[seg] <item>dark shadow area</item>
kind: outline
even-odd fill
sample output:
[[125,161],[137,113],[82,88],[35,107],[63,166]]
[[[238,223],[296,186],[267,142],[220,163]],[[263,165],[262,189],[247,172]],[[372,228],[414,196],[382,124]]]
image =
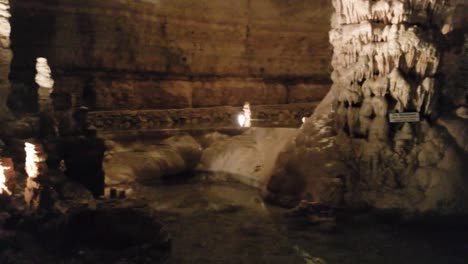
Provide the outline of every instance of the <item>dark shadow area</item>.
[[[37,57],[44,57],[53,62],[54,53],[50,46],[55,35],[55,25],[56,21],[55,16],[52,12],[43,11],[37,12],[33,9],[17,8],[17,4],[20,0],[11,0],[11,10],[12,16],[10,20],[12,29],[11,34],[11,46],[13,53],[13,59],[11,65],[10,80],[12,84],[12,90],[8,102],[12,111],[18,114],[31,113],[37,111],[38,107],[37,102],[37,85],[34,80],[36,73],[35,65]],[[50,5],[56,5],[58,1],[50,0]],[[54,67],[52,62],[52,72]]]

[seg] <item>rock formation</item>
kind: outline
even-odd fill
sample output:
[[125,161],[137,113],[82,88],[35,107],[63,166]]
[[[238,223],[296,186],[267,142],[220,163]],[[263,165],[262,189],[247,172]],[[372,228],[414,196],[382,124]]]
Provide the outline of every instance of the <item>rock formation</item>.
[[[332,18],[332,29],[330,33],[330,41],[334,48],[332,63],[334,70],[332,74],[333,85],[329,94],[303,126],[302,131],[280,157],[278,168],[272,177],[265,193],[269,196],[281,196],[290,195],[337,205],[358,206],[369,206],[384,209],[398,209],[412,213],[435,212],[443,214],[467,212],[467,176],[462,164],[467,155],[445,128],[435,124],[442,106],[438,102],[443,88],[438,77],[441,70],[442,46],[448,45],[444,36],[454,29],[453,17],[457,10],[464,8],[462,1],[413,0],[409,1],[332,0],[336,12]],[[420,122],[389,123],[388,114],[415,112],[421,118]],[[284,184],[298,180],[301,184]]]
[[25,158],[25,170],[28,176],[24,193],[24,197],[27,208],[31,210],[50,209],[51,205],[48,181],[49,176],[48,173],[48,169],[46,161],[47,160],[47,156],[41,144],[27,142],[25,145],[26,160]]
[[241,135],[230,137],[217,133],[205,135],[207,143],[197,169],[226,175],[245,184],[259,188],[265,185],[274,168],[279,153],[285,146],[298,132],[298,128],[265,128],[255,127],[248,130]]
[[180,174],[189,172],[198,164],[201,154],[201,146],[195,139],[187,135],[181,135],[168,138],[156,144],[140,143],[134,142],[128,146],[111,141],[106,141],[107,149],[103,165],[105,174],[105,180],[106,186],[112,186],[131,183],[137,181],[146,182],[150,182],[161,179],[163,177],[172,177]]
[[15,171],[14,169],[12,160],[9,158],[0,158],[0,200],[1,198],[2,197],[11,196],[15,185]]
[[10,111],[7,106],[7,99],[10,92],[10,83],[9,81],[10,65],[12,58],[12,52],[10,48],[10,38],[11,28],[9,19],[11,15],[10,12],[10,7],[9,0],[1,0],[0,3],[0,121],[4,121],[12,118]]
[[38,92],[38,103],[40,112],[49,112],[53,111],[53,106],[51,101],[52,101],[50,97],[53,91],[54,82],[51,76],[51,70],[48,64],[47,59],[43,58],[37,58],[36,63],[36,68],[37,72],[35,78],[35,82],[39,85]]
[[19,112],[35,112],[34,104],[24,102],[35,101],[34,79],[36,58],[43,57],[47,59],[54,75],[54,91],[74,94],[78,105],[86,105],[92,110],[133,110],[194,108],[233,105],[240,106],[247,100],[253,105],[299,103],[320,101],[326,93],[331,83],[329,78],[330,46],[327,41],[329,26],[327,20],[332,10],[331,4],[326,1],[302,1],[300,6],[295,1],[245,0],[231,0],[219,2],[208,0],[173,1],[169,0],[147,1],[98,1],[84,2],[65,0],[39,2],[35,0],[12,0],[12,36],[14,56],[12,64],[12,76],[13,88],[12,109]]

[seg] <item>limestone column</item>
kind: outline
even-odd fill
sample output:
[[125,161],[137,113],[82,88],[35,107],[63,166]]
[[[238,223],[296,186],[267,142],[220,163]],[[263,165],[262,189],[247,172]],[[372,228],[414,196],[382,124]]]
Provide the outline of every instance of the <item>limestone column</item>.
[[4,196],[5,195],[9,196],[12,194],[11,175],[8,175],[8,171],[10,171],[11,170],[7,163],[11,163],[11,160],[4,159],[0,159],[0,195]]
[[12,115],[10,111],[7,106],[7,101],[10,91],[10,84],[9,80],[10,66],[12,58],[12,52],[10,48],[10,36],[11,28],[10,24],[9,19],[11,15],[9,9],[10,9],[9,0],[0,0],[0,121],[3,121],[12,119]]
[[53,91],[54,81],[51,76],[51,70],[48,64],[47,59],[43,58],[37,58],[36,63],[36,70],[37,72],[35,78],[35,82],[39,85],[38,92],[38,101],[39,111],[42,113],[47,113],[51,114],[53,112],[53,108],[52,101],[50,97]]
[[[284,194],[326,203],[344,201],[347,206],[367,206],[384,209],[398,209],[407,212],[467,213],[468,181],[463,163],[464,155],[444,128],[437,125],[438,99],[442,88],[438,78],[444,42],[444,36],[450,28],[451,12],[459,8],[457,1],[429,0],[332,0],[335,11],[331,21],[330,41],[334,50],[332,65],[334,70],[332,74],[333,85],[331,91],[318,107],[312,117],[308,118],[294,142],[280,155],[279,164],[268,186],[269,194]],[[390,118],[400,113],[418,117],[402,122],[390,122]]]
[[46,209],[50,207],[51,200],[50,200],[47,180],[47,176],[48,168],[46,163],[47,155],[44,150],[41,144],[35,143],[30,143],[26,142],[25,145],[26,158],[25,163],[25,169],[28,176],[24,193],[24,196],[27,207],[31,210]]

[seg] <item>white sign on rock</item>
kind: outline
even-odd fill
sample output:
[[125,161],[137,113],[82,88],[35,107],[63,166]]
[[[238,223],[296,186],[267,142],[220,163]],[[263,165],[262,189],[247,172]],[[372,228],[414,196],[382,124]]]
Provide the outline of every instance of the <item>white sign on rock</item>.
[[391,113],[389,114],[389,118],[391,123],[412,122],[419,122],[420,120],[420,116],[418,112],[408,112],[404,113]]

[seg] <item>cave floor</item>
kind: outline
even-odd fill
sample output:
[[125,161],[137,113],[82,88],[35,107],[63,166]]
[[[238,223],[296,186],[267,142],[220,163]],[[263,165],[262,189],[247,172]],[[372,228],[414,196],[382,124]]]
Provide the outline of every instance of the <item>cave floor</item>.
[[427,264],[436,263],[468,264],[468,230],[405,227],[380,223],[368,215],[356,216],[354,220],[338,223],[312,224],[305,218],[297,217],[293,218],[285,216],[286,210],[268,205],[263,202],[257,190],[237,183],[204,176],[200,176],[188,181],[149,187],[136,187],[133,193],[138,193],[141,199],[151,201],[151,206],[158,211],[172,238],[172,251],[169,263],[239,263],[272,264],[277,263],[338,264],[423,263]]
[[[288,210],[265,204],[257,190],[233,181],[223,176],[201,174],[189,179],[150,183],[127,186],[127,198],[122,200],[101,200],[101,206],[115,206],[127,208],[150,207],[171,237],[172,249],[168,258],[164,257],[164,263],[199,264],[218,263],[231,264],[295,264],[383,264],[387,263],[412,264],[438,264],[442,263],[457,264],[468,264],[468,230],[444,225],[436,227],[406,226],[384,223],[371,214],[363,214],[348,216],[343,220],[314,224],[304,216],[291,217],[286,214]],[[96,249],[88,248],[79,248],[69,255],[59,257],[43,249],[43,245],[26,236],[20,236],[16,238],[17,249],[2,251],[2,234],[0,229],[0,264],[29,263],[33,264],[54,263],[72,264],[115,263],[120,264],[161,263],[144,254],[135,258],[128,256],[127,251],[99,252],[96,256]]]

